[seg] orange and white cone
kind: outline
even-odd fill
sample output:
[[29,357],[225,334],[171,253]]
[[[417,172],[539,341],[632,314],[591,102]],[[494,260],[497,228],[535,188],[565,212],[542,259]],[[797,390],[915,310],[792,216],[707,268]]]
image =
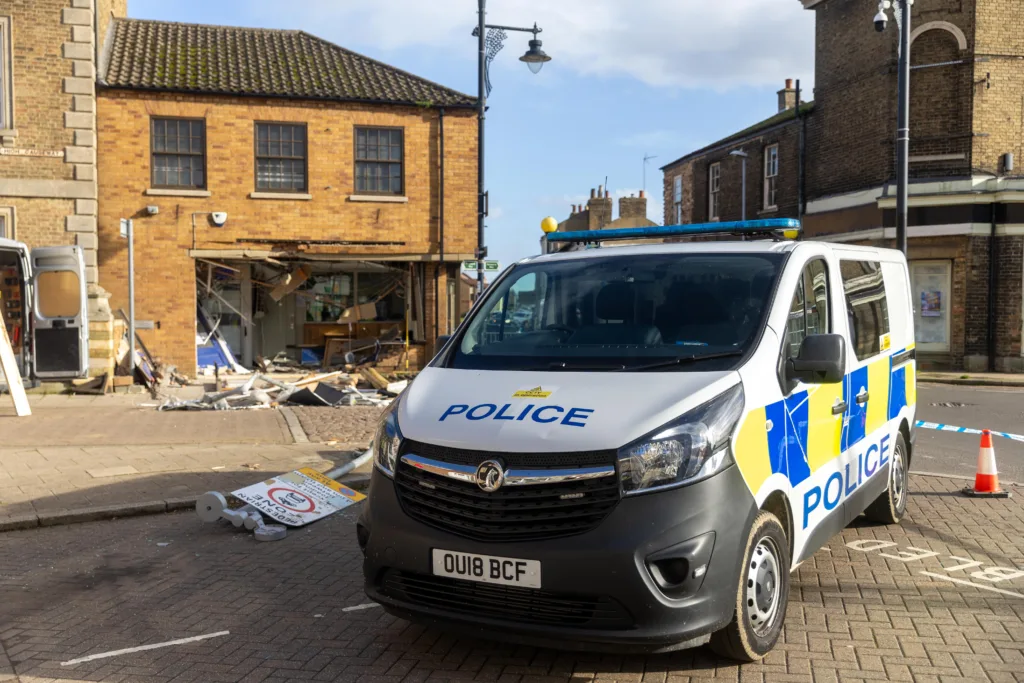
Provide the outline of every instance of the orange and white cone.
[[1009,492],[1000,489],[995,456],[990,430],[984,430],[982,433],[977,465],[975,484],[973,488],[967,487],[962,491],[965,495],[973,497],[1008,498]]

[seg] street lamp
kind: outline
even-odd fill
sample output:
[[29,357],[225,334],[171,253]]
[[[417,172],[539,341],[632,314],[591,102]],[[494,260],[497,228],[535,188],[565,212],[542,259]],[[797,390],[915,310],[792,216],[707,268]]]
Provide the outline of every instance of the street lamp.
[[485,122],[487,106],[486,101],[491,89],[489,69],[491,63],[502,49],[510,31],[532,33],[534,38],[529,41],[529,50],[519,59],[527,65],[532,73],[537,74],[551,58],[542,49],[542,41],[536,36],[543,31],[536,24],[531,28],[526,28],[486,24],[486,0],[479,0],[478,25],[473,31],[473,35],[478,38],[478,151],[478,179],[479,183],[478,198],[478,246],[476,254],[477,260],[478,296],[483,294],[484,286],[484,260],[487,256],[487,249],[485,245],[485,219],[488,214],[488,196],[485,183]]
[[906,255],[907,251],[907,227],[909,171],[909,146],[910,136],[909,125],[910,93],[911,7],[915,0],[880,0],[878,11],[874,19],[874,24],[877,31],[882,33],[886,30],[888,22],[887,11],[893,10],[899,32],[898,92],[897,156],[897,248]]
[[738,157],[741,158],[742,165],[741,188],[742,195],[741,200],[742,211],[741,215],[744,222],[747,218],[746,203],[747,194],[746,183],[746,168],[748,156],[750,155],[741,149],[730,152],[730,156]]

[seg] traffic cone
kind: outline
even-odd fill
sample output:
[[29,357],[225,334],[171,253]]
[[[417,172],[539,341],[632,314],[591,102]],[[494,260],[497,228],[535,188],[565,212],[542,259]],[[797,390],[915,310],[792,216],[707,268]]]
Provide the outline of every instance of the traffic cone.
[[963,491],[964,495],[972,497],[997,498],[1010,498],[1010,493],[1001,489],[998,482],[998,476],[995,455],[990,430],[983,430],[982,434],[978,459],[975,484],[973,488],[967,486]]

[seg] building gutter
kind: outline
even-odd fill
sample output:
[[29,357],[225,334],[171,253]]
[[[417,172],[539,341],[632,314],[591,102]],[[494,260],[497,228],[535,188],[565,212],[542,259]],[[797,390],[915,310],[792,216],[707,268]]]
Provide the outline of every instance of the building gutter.
[[799,134],[798,203],[798,219],[802,220],[806,210],[805,203],[806,192],[805,187],[806,151],[806,117],[801,114],[801,83],[799,79],[796,82],[796,104],[795,111],[800,125]]

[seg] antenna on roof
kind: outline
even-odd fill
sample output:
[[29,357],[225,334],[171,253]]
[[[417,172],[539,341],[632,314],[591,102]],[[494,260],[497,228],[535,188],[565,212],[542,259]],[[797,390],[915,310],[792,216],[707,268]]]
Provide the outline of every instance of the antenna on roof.
[[643,161],[643,184],[642,188],[646,193],[646,171],[648,163],[651,160],[657,158],[657,155],[647,155],[646,152]]

